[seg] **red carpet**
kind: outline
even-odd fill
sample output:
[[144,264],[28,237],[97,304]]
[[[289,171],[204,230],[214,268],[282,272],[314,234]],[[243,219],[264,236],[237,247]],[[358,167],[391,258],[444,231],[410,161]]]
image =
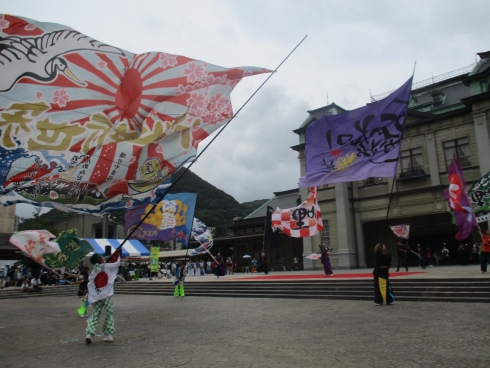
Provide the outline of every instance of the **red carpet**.
[[[333,276],[325,276],[319,273],[320,274],[314,274],[282,275],[272,275],[268,276],[264,275],[260,276],[243,278],[227,278],[227,280],[239,281],[244,280],[244,281],[257,280],[295,280],[318,279],[335,279],[358,278],[371,278],[373,277],[372,273],[356,273],[336,274]],[[394,273],[390,273],[390,278],[401,276],[405,276],[419,274],[424,272],[401,272],[397,273],[393,272]]]

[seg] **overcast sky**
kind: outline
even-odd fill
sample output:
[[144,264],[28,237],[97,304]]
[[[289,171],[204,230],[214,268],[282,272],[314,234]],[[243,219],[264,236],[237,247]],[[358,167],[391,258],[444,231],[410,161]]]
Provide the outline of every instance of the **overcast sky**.
[[[304,36],[308,35],[305,41],[191,168],[196,174],[241,202],[273,197],[273,192],[297,188],[300,170],[297,155],[290,147],[298,143],[298,136],[292,132],[308,117],[307,110],[319,108],[333,102],[346,109],[353,109],[369,103],[370,91],[374,95],[395,89],[409,78],[416,62],[415,82],[467,66],[475,62],[477,52],[490,51],[490,0],[372,1],[295,0],[287,1],[262,0],[128,1],[91,0],[77,1],[44,1],[0,0],[1,12],[44,21],[64,24],[103,42],[136,53],[159,51],[187,56],[225,67],[256,66],[274,69]],[[256,76],[243,79],[232,94],[233,109],[237,111],[267,76]]]

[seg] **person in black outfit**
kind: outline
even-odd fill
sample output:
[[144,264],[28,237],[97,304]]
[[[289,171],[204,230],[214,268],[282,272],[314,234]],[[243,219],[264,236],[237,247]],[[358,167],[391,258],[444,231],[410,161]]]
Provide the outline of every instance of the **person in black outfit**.
[[373,272],[374,278],[374,302],[377,307],[383,304],[383,302],[388,305],[392,305],[394,301],[394,296],[389,280],[389,269],[391,265],[391,259],[392,261],[391,253],[389,253],[386,244],[380,242],[374,247],[375,261],[375,268]]
[[268,272],[268,259],[264,252],[263,254],[262,252],[261,263],[261,269],[267,276]]
[[464,243],[459,243],[458,250],[459,259],[461,267],[462,266],[466,266],[467,264],[467,259],[466,250],[463,244]]
[[88,315],[88,303],[86,297],[87,299],[89,277],[87,268],[83,267],[81,270],[81,275],[82,279],[78,281],[74,282],[68,282],[68,284],[73,285],[79,285],[78,293],[78,297],[83,301],[86,307],[85,313],[80,315],[80,317],[87,317]]
[[406,244],[401,240],[397,243],[398,259],[398,264],[396,272],[399,272],[400,268],[400,264],[401,265],[405,267],[407,272],[408,272],[407,258],[408,254],[408,245]]

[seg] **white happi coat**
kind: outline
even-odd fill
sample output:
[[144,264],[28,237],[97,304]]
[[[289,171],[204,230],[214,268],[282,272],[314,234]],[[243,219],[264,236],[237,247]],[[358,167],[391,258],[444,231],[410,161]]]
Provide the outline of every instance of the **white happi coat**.
[[118,270],[120,263],[120,257],[118,257],[117,261],[113,263],[108,263],[96,264],[93,269],[89,277],[88,288],[88,300],[90,304],[94,304],[96,302],[107,298],[113,296],[114,292],[114,282],[117,276]]

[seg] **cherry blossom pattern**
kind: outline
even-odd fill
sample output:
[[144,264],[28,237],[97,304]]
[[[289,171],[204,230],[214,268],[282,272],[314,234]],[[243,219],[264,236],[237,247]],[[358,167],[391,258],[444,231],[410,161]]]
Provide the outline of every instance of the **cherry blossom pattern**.
[[4,15],[1,15],[0,18],[0,30],[2,30],[8,28],[10,24],[4,17]]
[[160,53],[159,55],[159,59],[161,62],[161,63],[160,67],[165,69],[166,68],[175,66],[177,63],[177,56],[172,54],[164,53]]
[[65,88],[60,90],[55,90],[53,93],[52,103],[57,104],[61,107],[65,107],[67,102],[71,99],[70,98]]
[[205,98],[204,94],[200,94],[196,92],[192,92],[190,93],[190,97],[191,98],[187,99],[187,103],[190,108],[189,113],[198,116],[202,114],[204,110],[205,106]]
[[193,83],[197,81],[202,79],[206,74],[205,65],[197,64],[193,61],[188,63],[187,67],[183,69],[183,75],[187,77],[187,82],[189,83]]

